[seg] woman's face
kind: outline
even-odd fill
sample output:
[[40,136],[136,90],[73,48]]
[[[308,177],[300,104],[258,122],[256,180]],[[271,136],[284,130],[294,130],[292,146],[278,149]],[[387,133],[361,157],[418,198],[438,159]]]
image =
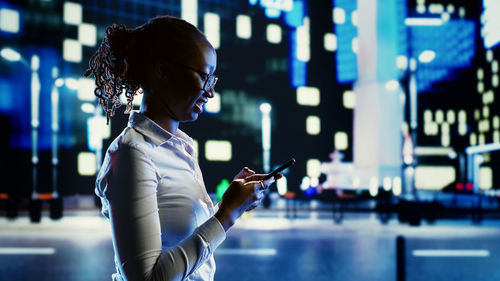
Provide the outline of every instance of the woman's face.
[[157,85],[162,88],[156,90],[160,95],[160,99],[163,104],[167,114],[173,119],[182,122],[196,120],[203,111],[204,104],[208,102],[208,99],[213,97],[213,88],[208,88],[204,91],[203,87],[209,76],[213,75],[216,68],[216,53],[212,46],[205,40],[195,38],[193,46],[186,47],[185,51],[170,61],[165,61],[160,70],[163,74],[163,82]]

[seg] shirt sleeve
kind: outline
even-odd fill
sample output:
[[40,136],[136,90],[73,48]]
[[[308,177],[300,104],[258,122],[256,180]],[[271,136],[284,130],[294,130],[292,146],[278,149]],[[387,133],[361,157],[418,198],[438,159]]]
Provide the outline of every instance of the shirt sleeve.
[[171,280],[183,280],[209,259],[213,252],[222,242],[225,238],[225,232],[220,223],[214,216],[194,230],[193,234],[174,247],[162,253],[161,232],[156,193],[159,176],[153,164],[146,154],[136,147],[129,145],[121,145],[119,149],[110,155],[110,168],[105,176],[107,185],[104,190],[104,195],[108,202],[109,216],[113,236],[115,251],[118,258],[122,277],[127,281],[144,280],[160,281]]

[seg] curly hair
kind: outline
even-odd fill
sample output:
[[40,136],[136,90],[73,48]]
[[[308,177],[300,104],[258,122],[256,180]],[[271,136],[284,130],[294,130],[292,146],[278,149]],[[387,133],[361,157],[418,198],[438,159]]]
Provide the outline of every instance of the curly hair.
[[87,77],[94,74],[96,87],[94,92],[107,117],[107,125],[117,109],[123,104],[118,97],[124,92],[127,100],[127,105],[125,113],[129,113],[133,108],[133,100],[136,95],[141,93],[146,79],[144,75],[145,69],[149,63],[153,62],[152,58],[167,56],[169,52],[164,51],[174,48],[179,49],[186,41],[186,35],[205,36],[194,26],[180,18],[169,16],[155,17],[145,24],[133,29],[128,28],[124,25],[113,24],[107,27],[106,35],[98,49],[89,62],[89,68],[83,75]]

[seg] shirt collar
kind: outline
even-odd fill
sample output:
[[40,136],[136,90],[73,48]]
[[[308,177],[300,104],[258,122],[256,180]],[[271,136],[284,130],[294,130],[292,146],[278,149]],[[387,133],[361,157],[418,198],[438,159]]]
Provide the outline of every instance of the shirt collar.
[[156,123],[150,119],[146,116],[142,114],[137,111],[132,111],[129,117],[128,126],[134,129],[148,138],[154,145],[159,146],[173,138],[175,139],[177,138],[181,139],[191,145],[193,142],[190,137],[179,129],[177,131],[175,135],[165,130]]

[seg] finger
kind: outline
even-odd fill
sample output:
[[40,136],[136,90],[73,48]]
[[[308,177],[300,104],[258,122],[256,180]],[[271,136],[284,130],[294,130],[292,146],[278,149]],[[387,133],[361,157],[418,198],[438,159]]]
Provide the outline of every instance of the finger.
[[265,176],[266,178],[267,174],[254,174],[252,175],[251,175],[245,178],[245,181],[248,182],[253,181],[257,181],[262,180]]

